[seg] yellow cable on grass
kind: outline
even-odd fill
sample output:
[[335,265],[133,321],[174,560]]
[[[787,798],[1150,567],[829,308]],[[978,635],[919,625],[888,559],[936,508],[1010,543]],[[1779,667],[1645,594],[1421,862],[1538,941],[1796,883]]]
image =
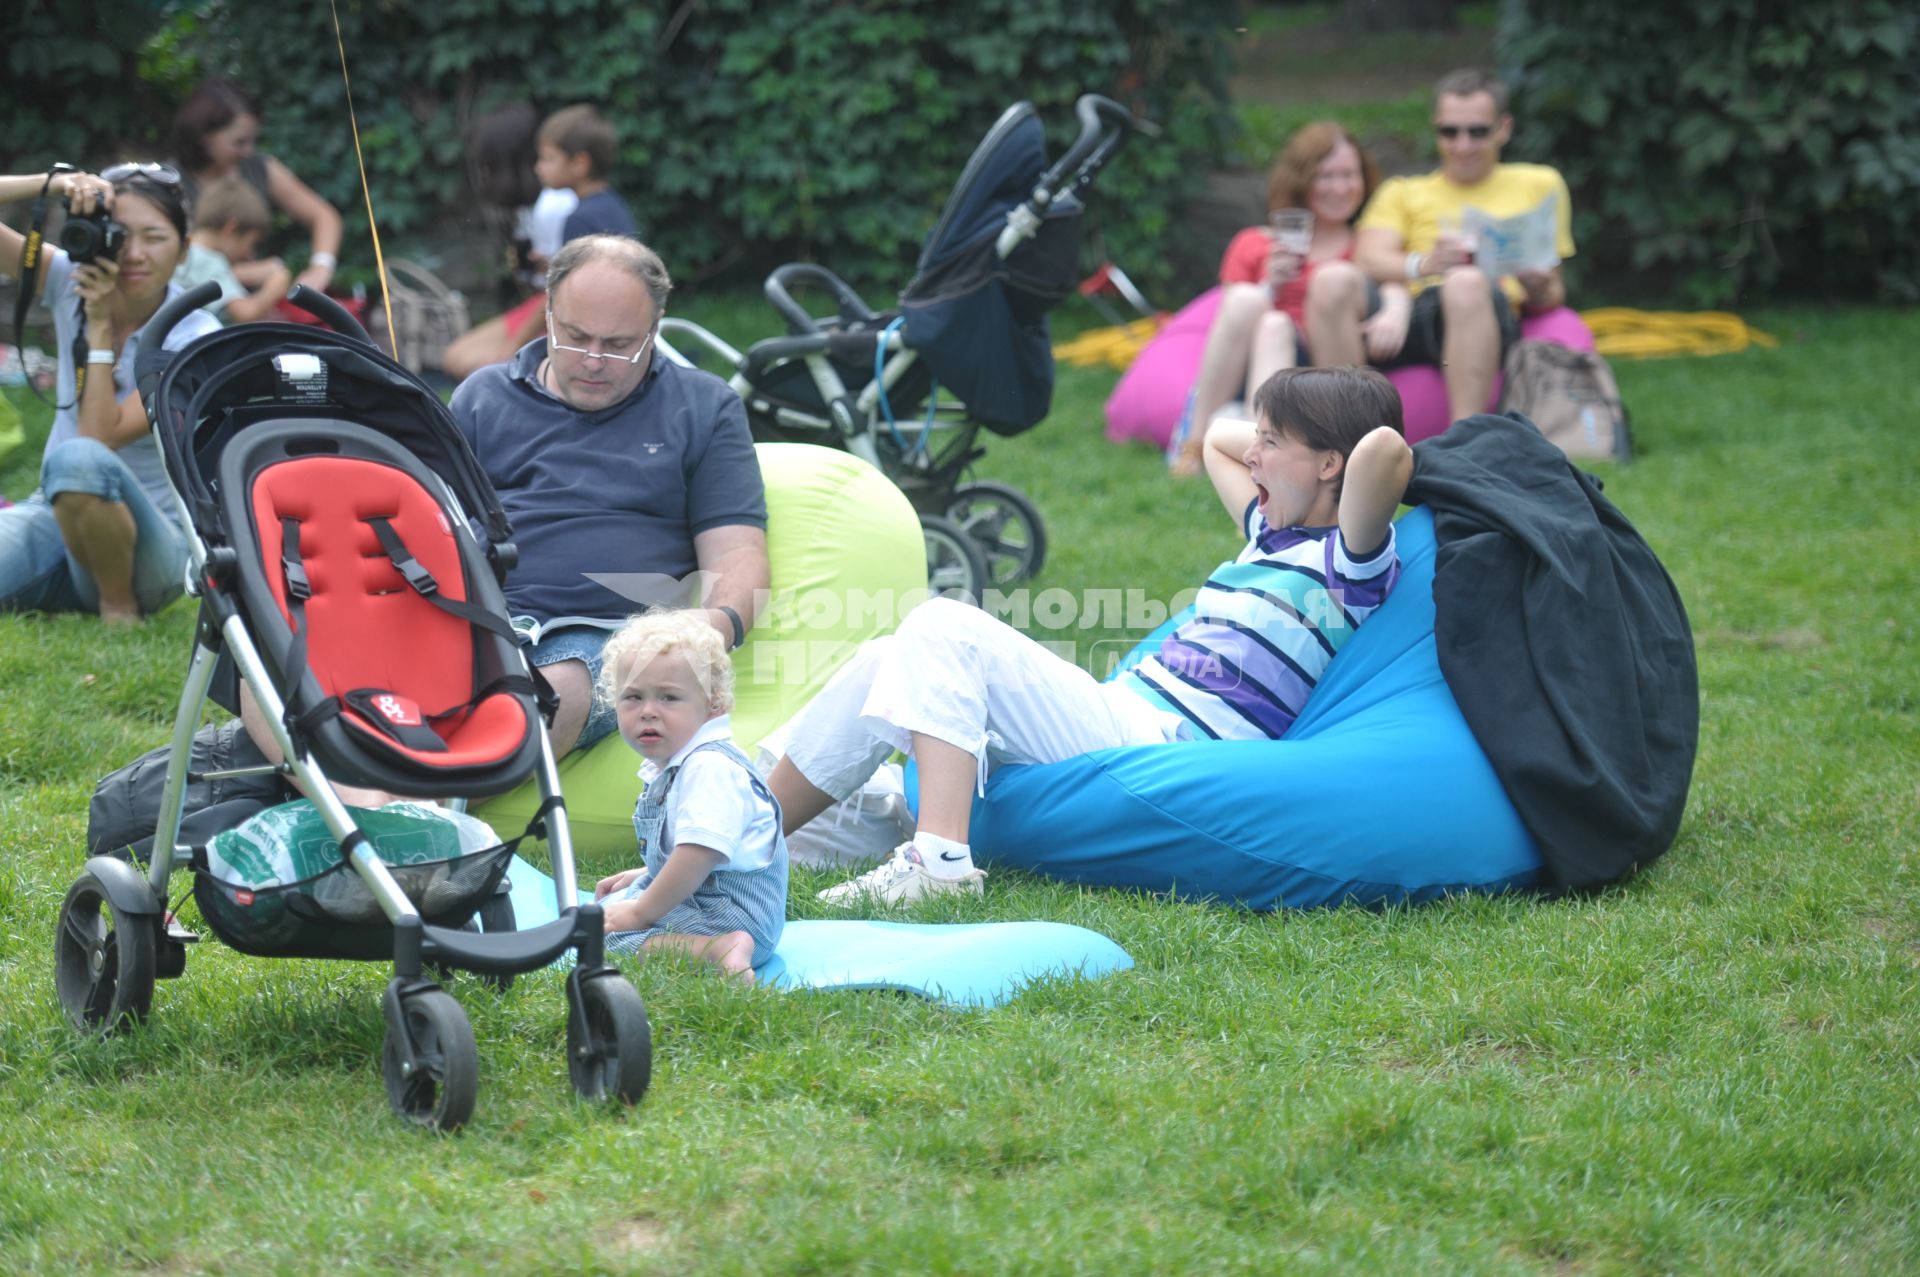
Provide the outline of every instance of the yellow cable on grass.
[[391,296],[371,196],[357,124],[357,115],[354,110],[343,37],[338,17],[336,0],[329,0],[336,33],[336,42],[339,52],[357,160],[369,221],[370,232],[375,252],[391,356],[397,360],[397,340],[391,307]]
[[1750,345],[1778,347],[1778,339],[1745,323],[1740,317],[1728,312],[1656,312],[1614,307],[1582,311],[1580,317],[1594,334],[1597,352],[1611,358],[1650,358],[1715,355],[1742,351]]
[[1055,360],[1076,366],[1092,366],[1100,364],[1124,370],[1166,322],[1166,316],[1145,317],[1126,324],[1091,330],[1052,347]]

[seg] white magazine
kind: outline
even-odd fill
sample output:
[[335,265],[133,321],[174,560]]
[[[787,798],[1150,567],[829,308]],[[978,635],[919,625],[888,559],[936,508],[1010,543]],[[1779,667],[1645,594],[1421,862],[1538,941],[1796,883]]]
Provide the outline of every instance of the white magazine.
[[1490,277],[1497,278],[1525,271],[1547,271],[1560,263],[1557,247],[1557,195],[1549,194],[1531,210],[1505,218],[1497,218],[1477,208],[1467,207],[1462,218],[1462,229],[1475,246],[1475,264]]

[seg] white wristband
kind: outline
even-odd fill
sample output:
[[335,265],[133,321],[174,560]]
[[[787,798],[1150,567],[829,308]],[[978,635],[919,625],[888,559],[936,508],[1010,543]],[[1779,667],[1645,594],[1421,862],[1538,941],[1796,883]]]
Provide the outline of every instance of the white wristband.
[[116,356],[114,351],[110,349],[89,349],[86,362],[90,365],[113,365],[116,361]]
[[1405,276],[1410,281],[1415,281],[1423,277],[1422,262],[1424,254],[1416,252],[1409,252],[1406,257],[1404,266]]
[[310,253],[309,266],[323,267],[331,270],[337,266],[337,258],[335,254],[323,251]]

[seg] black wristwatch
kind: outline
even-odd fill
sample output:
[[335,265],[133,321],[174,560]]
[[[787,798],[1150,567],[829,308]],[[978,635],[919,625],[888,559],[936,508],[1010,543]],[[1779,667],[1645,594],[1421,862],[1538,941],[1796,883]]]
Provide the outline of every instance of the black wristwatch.
[[721,605],[713,609],[724,613],[731,623],[733,631],[732,640],[728,650],[736,650],[744,644],[745,627],[741,616],[736,610],[728,606]]

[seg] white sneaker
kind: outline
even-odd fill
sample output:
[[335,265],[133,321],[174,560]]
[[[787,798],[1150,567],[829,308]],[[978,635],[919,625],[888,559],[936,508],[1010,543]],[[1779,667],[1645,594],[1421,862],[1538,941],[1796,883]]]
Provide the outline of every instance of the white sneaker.
[[905,854],[913,846],[911,842],[902,844],[887,859],[871,870],[846,882],[819,892],[816,898],[828,904],[850,908],[865,903],[885,907],[907,905],[936,895],[965,892],[977,895],[982,893],[985,873],[977,868],[957,877],[936,876]]

